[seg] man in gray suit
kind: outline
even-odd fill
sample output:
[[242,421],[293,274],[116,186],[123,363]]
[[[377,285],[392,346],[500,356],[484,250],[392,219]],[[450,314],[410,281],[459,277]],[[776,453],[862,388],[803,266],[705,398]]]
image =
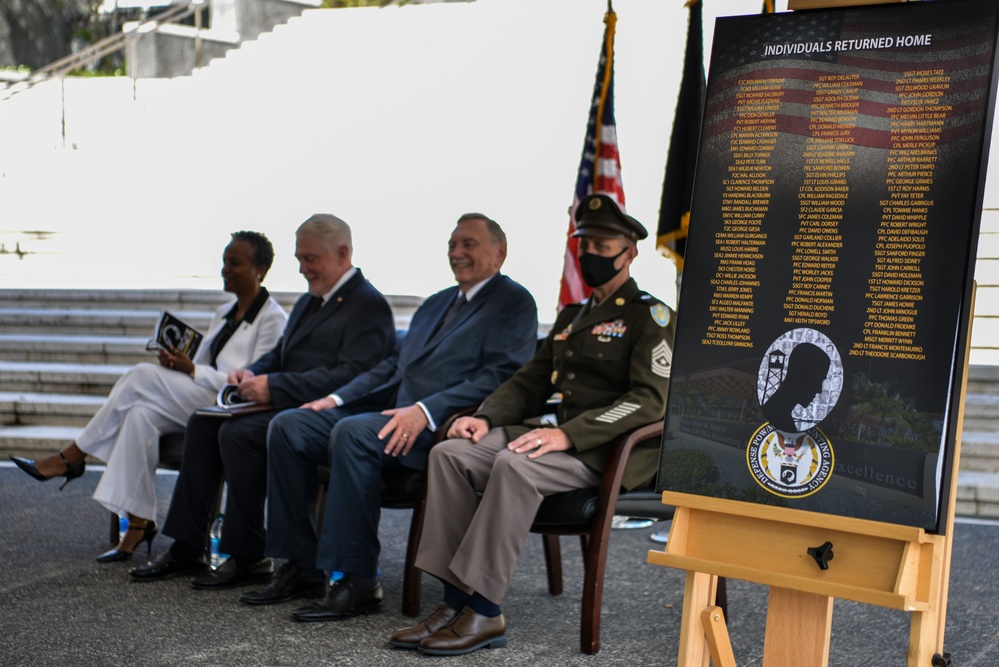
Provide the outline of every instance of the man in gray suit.
[[[378,609],[383,595],[376,576],[380,546],[377,535],[382,472],[389,468],[425,469],[435,429],[457,410],[475,406],[530,358],[536,346],[537,312],[533,298],[524,288],[498,272],[506,256],[505,234],[495,222],[478,213],[462,215],[450,238],[448,257],[458,285],[434,294],[417,310],[396,354],[336,391],[334,395],[278,415],[268,433],[269,462],[268,555],[288,559],[267,587],[240,597],[247,604],[270,604],[295,597],[327,595],[321,602],[291,612],[295,620],[322,621],[343,618]],[[320,539],[310,517],[317,486],[316,467],[330,466],[329,492]],[[343,572],[344,576],[327,590],[325,569]]]
[[[333,215],[316,214],[297,229],[296,255],[301,272],[309,283],[309,291],[296,302],[283,335],[274,348],[245,369],[233,371],[228,378],[242,396],[272,408],[260,412],[227,418],[194,414],[188,419],[182,465],[163,532],[176,541],[154,561],[131,570],[133,580],[150,581],[191,573],[194,588],[221,588],[242,585],[270,577],[274,564],[265,556],[264,511],[266,492],[266,433],[269,422],[279,411],[305,403],[339,389],[386,357],[394,345],[394,320],[387,301],[352,264],[351,228]],[[202,554],[211,514],[224,478],[227,484],[226,515],[220,550],[233,557],[216,572],[207,572]]]

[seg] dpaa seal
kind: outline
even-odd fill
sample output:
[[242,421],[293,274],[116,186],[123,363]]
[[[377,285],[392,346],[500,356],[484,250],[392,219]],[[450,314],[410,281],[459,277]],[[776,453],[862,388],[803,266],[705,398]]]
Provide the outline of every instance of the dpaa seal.
[[757,430],[750,442],[747,451],[747,464],[756,481],[773,494],[787,498],[801,498],[815,493],[829,480],[834,464],[834,457],[831,446],[823,433],[818,428],[796,434],[792,437],[777,430],[773,425],[768,423]]
[[842,360],[832,340],[815,329],[800,328],[786,332],[772,343],[761,363],[758,375],[758,397],[761,409],[768,421],[755,432],[747,447],[747,465],[755,480],[769,492],[785,498],[801,498],[812,494],[821,489],[831,476],[834,468],[834,453],[830,442],[818,426],[834,407],[842,391],[843,383]]

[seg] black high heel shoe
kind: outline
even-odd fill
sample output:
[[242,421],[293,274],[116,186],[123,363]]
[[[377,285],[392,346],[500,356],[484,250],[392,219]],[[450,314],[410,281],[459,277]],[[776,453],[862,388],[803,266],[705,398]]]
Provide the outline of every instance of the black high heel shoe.
[[[130,524],[127,530],[144,531],[143,536],[135,546],[133,550],[144,542],[147,544],[147,556],[151,554],[151,544],[158,533],[158,529],[153,521],[148,521],[144,526],[134,526]],[[133,555],[133,551],[126,551],[117,547],[100,555],[95,560],[103,563],[125,561],[129,560]]]
[[[86,463],[83,461],[75,465],[71,465],[68,460],[61,451],[59,455],[67,469],[62,475],[55,475],[52,477],[66,477],[59,489],[60,491],[72,480],[82,476],[85,471]],[[39,472],[35,465],[33,460],[18,457],[10,456],[10,459],[22,470],[34,478],[40,481],[46,481],[52,479]]]

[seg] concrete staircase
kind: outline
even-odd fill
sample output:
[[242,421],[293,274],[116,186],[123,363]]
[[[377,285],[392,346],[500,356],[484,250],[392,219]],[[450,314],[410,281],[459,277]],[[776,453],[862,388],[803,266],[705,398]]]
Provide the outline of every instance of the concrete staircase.
[[[58,451],[70,444],[103,402],[114,383],[132,364],[156,358],[144,349],[162,309],[168,309],[200,329],[206,329],[215,308],[231,297],[223,292],[160,290],[87,291],[79,290],[0,290],[0,455],[5,460],[9,454],[33,457]],[[398,296],[389,298],[399,328],[405,328],[420,298]],[[299,294],[283,292],[271,294],[289,311]]]
[[966,399],[959,480],[957,514],[993,518],[999,518],[999,366],[970,366]]
[[[221,292],[189,290],[0,290],[0,459],[12,454],[33,457],[58,451],[69,444],[102,403],[116,379],[133,364],[153,358],[145,348],[161,309],[168,309],[200,328],[206,328],[212,311],[229,296]],[[957,510],[960,515],[999,518],[999,366],[972,366],[968,377]],[[389,297],[399,328],[405,328],[419,301],[419,297]],[[278,292],[275,297],[289,310],[299,294]]]

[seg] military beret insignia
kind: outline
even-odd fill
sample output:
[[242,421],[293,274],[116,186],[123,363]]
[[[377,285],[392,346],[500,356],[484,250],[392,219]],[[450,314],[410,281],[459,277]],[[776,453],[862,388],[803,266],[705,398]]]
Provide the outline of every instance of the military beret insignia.
[[589,208],[592,210],[596,210],[600,208],[602,204],[601,200],[598,198],[592,198],[589,203]]

